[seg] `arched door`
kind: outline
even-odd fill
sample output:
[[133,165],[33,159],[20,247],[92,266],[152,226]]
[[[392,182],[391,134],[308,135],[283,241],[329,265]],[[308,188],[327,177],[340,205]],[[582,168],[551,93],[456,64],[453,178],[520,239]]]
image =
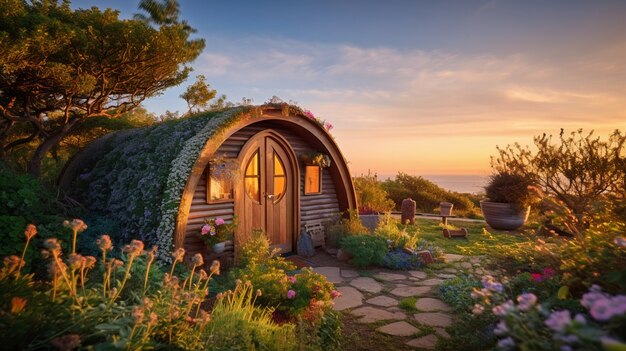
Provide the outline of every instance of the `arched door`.
[[245,236],[249,235],[253,230],[263,230],[268,236],[273,247],[280,249],[281,253],[292,252],[294,240],[295,203],[297,184],[297,172],[293,153],[285,141],[273,132],[265,131],[258,134],[248,141],[242,150],[240,156],[243,177],[240,200],[235,206],[238,207],[240,231]]

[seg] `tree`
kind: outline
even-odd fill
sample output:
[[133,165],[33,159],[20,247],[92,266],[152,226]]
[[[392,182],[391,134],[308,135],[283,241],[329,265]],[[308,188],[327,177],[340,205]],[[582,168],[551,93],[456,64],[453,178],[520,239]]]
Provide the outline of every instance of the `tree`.
[[[492,159],[492,168],[498,172],[506,172],[528,176],[542,191],[563,203],[575,216],[575,227],[582,229],[594,221],[594,214],[602,213],[606,207],[611,207],[612,201],[624,198],[623,190],[626,174],[626,136],[616,129],[606,141],[594,136],[592,131],[586,134],[581,129],[567,136],[562,129],[555,144],[551,135],[544,134],[533,139],[537,150],[535,154],[529,147],[521,147],[518,143],[502,148],[497,148],[499,155]],[[599,219],[604,221],[607,217]]]
[[204,40],[189,38],[194,31],[186,22],[178,20],[179,13],[176,1],[165,1],[142,0],[139,8],[148,13],[132,20],[119,20],[119,12],[111,9],[101,10],[96,8],[73,10],[69,7],[69,1],[47,0],[37,1],[15,0],[0,0],[0,71],[0,160],[16,147],[34,140],[38,144],[28,163],[29,172],[36,175],[41,174],[41,163],[46,154],[69,133],[90,118],[101,117],[111,118],[119,116],[138,106],[142,101],[184,81],[191,69],[186,65],[194,60],[204,48]]
[[196,76],[197,80],[193,85],[188,86],[184,93],[179,96],[185,100],[188,106],[188,114],[195,112],[199,112],[206,109],[209,105],[209,101],[216,97],[217,92],[215,89],[211,89],[209,84],[206,83],[206,79],[204,75]]

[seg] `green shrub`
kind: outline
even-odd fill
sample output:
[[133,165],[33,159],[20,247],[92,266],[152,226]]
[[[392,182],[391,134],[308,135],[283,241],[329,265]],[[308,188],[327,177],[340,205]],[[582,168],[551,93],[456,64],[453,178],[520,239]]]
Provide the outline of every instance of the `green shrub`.
[[389,197],[376,177],[368,173],[368,175],[363,175],[359,177],[354,177],[353,180],[357,196],[357,200],[359,207],[359,213],[363,214],[382,213],[390,211],[394,208],[394,202]]
[[358,267],[366,267],[373,264],[379,265],[383,263],[384,258],[388,251],[387,241],[384,238],[377,236],[365,234],[366,235],[355,235],[344,237],[341,241],[341,248],[353,257],[351,262]]
[[455,213],[468,216],[480,218],[480,211],[468,196],[454,192],[448,191],[438,186],[434,183],[419,176],[411,176],[399,172],[395,179],[388,179],[382,183],[382,187],[388,194],[395,204],[395,209],[400,209],[402,201],[407,198],[412,198],[416,203],[416,208],[418,212],[428,212],[426,213],[438,212],[439,203],[444,201],[453,203]]
[[439,286],[438,292],[443,301],[460,312],[466,312],[470,311],[475,302],[469,297],[473,289],[481,286],[480,282],[472,275],[462,274],[445,281]]
[[536,197],[535,193],[531,191],[529,187],[533,186],[534,184],[529,176],[524,176],[520,174],[515,174],[507,172],[502,172],[492,175],[489,182],[485,188],[487,198],[492,202],[505,203],[510,203],[519,209],[523,209],[531,205],[536,202]]
[[327,229],[328,235],[327,243],[331,246],[335,247],[339,246],[340,242],[345,236],[352,235],[364,234],[370,231],[366,228],[362,224],[357,210],[348,210],[347,217],[343,217],[336,223],[329,225]]
[[389,215],[385,215],[380,222],[374,233],[379,236],[386,239],[389,245],[393,249],[398,249],[407,248],[414,249],[417,241],[417,232],[410,236],[404,229],[400,229],[399,223]]

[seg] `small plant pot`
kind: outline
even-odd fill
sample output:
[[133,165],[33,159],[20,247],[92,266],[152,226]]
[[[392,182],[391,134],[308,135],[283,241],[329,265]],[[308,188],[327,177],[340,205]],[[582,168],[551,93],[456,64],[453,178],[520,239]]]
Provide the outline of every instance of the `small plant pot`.
[[440,205],[440,215],[443,216],[451,216],[452,214],[453,204],[448,202],[441,202]]
[[514,230],[519,228],[525,224],[530,212],[530,206],[529,206],[522,210],[516,209],[511,203],[500,203],[488,201],[481,201],[480,204],[483,215],[488,225],[493,229],[508,230]]
[[221,253],[225,251],[227,247],[228,246],[232,246],[232,241],[228,240],[227,241],[221,242],[213,245],[212,247],[212,251],[215,253]]

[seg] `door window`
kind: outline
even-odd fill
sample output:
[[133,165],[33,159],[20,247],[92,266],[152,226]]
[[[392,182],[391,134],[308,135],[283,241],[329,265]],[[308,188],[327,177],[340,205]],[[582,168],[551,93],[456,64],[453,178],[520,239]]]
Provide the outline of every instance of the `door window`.
[[245,190],[246,194],[252,199],[260,203],[260,163],[259,150],[257,150],[251,159],[246,167],[245,176],[244,175]]

